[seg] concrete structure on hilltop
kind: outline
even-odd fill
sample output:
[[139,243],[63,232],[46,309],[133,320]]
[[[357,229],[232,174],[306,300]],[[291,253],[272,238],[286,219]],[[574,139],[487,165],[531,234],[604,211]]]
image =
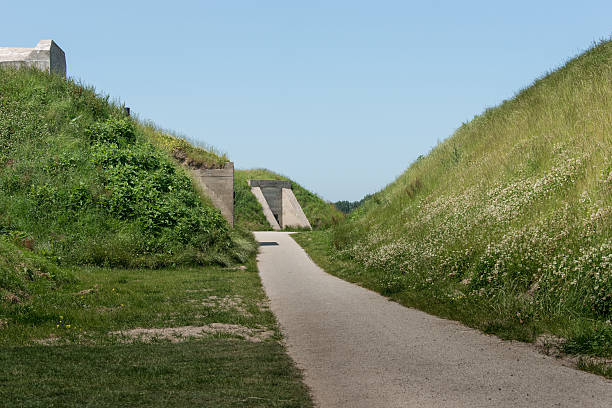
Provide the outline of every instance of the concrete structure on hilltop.
[[[210,198],[214,206],[219,209],[230,225],[234,226],[234,166],[232,162],[227,162],[220,168],[211,169],[184,163],[184,159],[174,157],[185,166],[192,175],[199,189]],[[43,71],[55,73],[66,76],[66,63],[64,51],[52,40],[42,40],[33,48],[20,48],[0,47],[0,67],[5,66],[18,68],[25,67],[34,67]],[[129,116],[129,108],[125,108],[128,116]]]
[[217,169],[198,168],[189,165],[188,168],[200,188],[211,200],[214,206],[219,209],[230,225],[234,226],[234,165],[231,161],[224,164],[223,168]]
[[264,214],[273,229],[278,230],[289,227],[312,228],[292,190],[291,182],[282,180],[249,180],[249,184],[252,192],[262,206]]
[[33,48],[22,48],[0,47],[0,66],[8,66],[17,68],[26,67],[34,67],[43,71],[56,73],[65,77],[66,75],[66,61],[64,51],[52,40],[42,40]]

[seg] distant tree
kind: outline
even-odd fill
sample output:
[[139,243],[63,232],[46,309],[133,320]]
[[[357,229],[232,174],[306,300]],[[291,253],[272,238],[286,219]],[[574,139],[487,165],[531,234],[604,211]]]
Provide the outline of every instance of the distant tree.
[[350,211],[351,204],[349,201],[343,200],[344,201],[339,201],[334,203],[335,207],[340,211],[345,214],[348,214]]
[[358,201],[354,201],[352,202],[344,200],[335,202],[334,204],[338,210],[344,213],[344,214],[348,214],[353,211],[360,207],[364,202],[372,196],[373,195],[369,194],[365,196],[365,197]]

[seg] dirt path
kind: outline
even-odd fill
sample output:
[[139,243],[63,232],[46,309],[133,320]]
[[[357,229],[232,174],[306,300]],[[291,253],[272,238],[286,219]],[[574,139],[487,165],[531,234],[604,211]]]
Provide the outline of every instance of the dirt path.
[[334,277],[317,267],[286,232],[256,232],[256,238],[263,243],[258,258],[259,270],[273,310],[280,322],[290,354],[304,372],[306,381],[319,405],[326,407],[612,407],[612,382],[597,376],[566,367],[553,358],[541,355],[525,344],[502,341],[495,337],[485,335],[454,322],[441,319],[390,301],[380,295]]

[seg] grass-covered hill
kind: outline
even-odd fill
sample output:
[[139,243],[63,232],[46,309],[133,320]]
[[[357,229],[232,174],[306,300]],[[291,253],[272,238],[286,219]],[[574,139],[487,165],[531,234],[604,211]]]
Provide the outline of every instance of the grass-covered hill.
[[315,229],[323,229],[337,224],[343,217],[342,213],[336,209],[333,205],[325,201],[321,198],[288,178],[266,169],[254,169],[250,170],[235,170],[235,219],[237,224],[249,230],[267,230],[271,229],[265,217],[261,206],[255,197],[251,192],[247,180],[256,179],[286,180],[291,182],[293,191],[311,225]]
[[73,81],[32,70],[0,69],[0,368],[1,406],[62,406],[78,404],[97,407],[242,406],[249,400],[249,406],[313,406],[307,390],[282,344],[280,332],[264,295],[255,264],[256,241],[248,231],[230,227],[219,211],[197,191],[184,166],[215,168],[223,165],[227,158],[124,115],[122,108]]
[[231,229],[218,210],[196,192],[189,177],[172,156],[186,158],[214,166],[227,160],[162,132],[149,125],[143,125],[124,115],[122,108],[97,95],[94,90],[60,77],[31,70],[3,69],[0,74],[0,234],[5,241],[24,242],[36,253],[59,264],[77,264],[155,267],[176,264],[228,263],[245,260],[254,248],[248,236]]
[[342,273],[346,278],[363,283],[402,301],[507,337],[529,340],[546,331],[577,341],[572,348],[612,356],[612,156],[612,41],[598,45],[521,91],[513,98],[465,123],[450,137],[414,163],[397,180],[368,200],[328,236],[332,258],[359,265],[361,273],[349,267]]

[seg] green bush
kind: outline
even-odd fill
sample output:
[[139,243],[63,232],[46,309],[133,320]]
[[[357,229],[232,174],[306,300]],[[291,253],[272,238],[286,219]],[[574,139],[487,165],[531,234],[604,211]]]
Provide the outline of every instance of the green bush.
[[151,134],[158,131],[124,116],[122,108],[108,103],[108,98],[99,97],[93,90],[57,76],[31,70],[2,69],[0,78],[0,231],[23,231],[32,237],[34,251],[44,253],[62,264],[83,264],[156,267],[181,263],[186,264],[229,263],[241,261],[255,250],[254,243],[233,232],[218,210],[206,199],[199,196],[187,174],[166,151],[151,143]]
[[73,280],[72,276],[59,268],[51,261],[35,253],[28,248],[29,238],[24,234],[13,233],[11,237],[7,234],[0,235],[0,308],[9,308],[16,310],[27,306],[31,297],[36,291],[51,291],[59,284],[69,282]]

